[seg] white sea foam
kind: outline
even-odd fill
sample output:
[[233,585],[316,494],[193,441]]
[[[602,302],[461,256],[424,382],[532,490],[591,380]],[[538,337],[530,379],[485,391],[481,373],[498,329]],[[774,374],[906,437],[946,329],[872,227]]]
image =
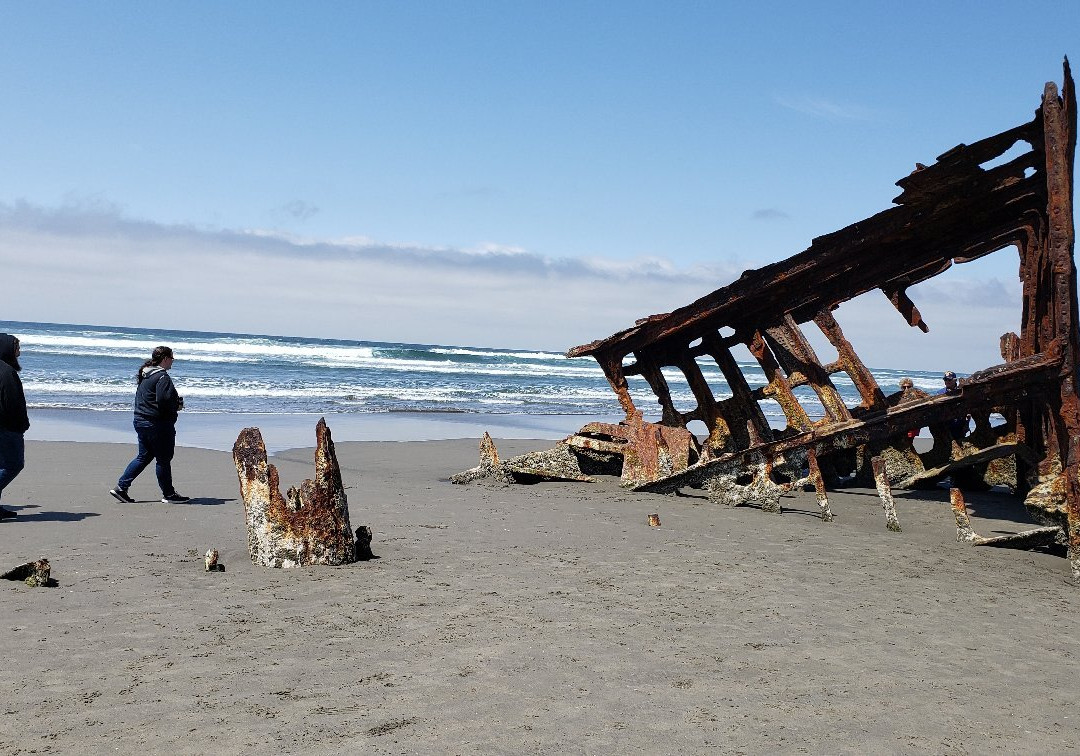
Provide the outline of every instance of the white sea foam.
[[133,396],[135,388],[133,380],[122,383],[82,382],[72,381],[44,381],[31,379],[24,382],[24,390],[29,399],[38,394],[75,394],[84,395],[101,394],[118,395],[127,394]]
[[[173,339],[170,343],[179,359],[221,362],[241,361],[246,362],[264,361],[270,359],[303,361],[320,361],[333,364],[358,363],[375,358],[375,349],[367,346],[297,345],[258,339],[247,340],[191,341]],[[118,357],[149,357],[152,350],[166,340],[147,340],[36,333],[19,338],[27,349],[50,353],[79,353]]]
[[[492,358],[507,358],[521,360],[559,360],[568,359],[562,353],[540,352],[524,352],[489,350],[484,350],[450,347],[433,347],[428,350],[432,353],[459,356],[474,356]],[[590,358],[573,358],[580,360],[587,360]]]
[[[357,341],[309,340],[187,332],[156,333],[146,330],[10,323],[7,330],[19,334],[24,346],[23,377],[29,402],[36,407],[79,407],[89,409],[129,409],[135,391],[134,370],[158,344],[172,345],[179,358],[171,374],[181,394],[189,399],[187,412],[382,412],[402,410],[575,414],[619,413],[618,402],[598,364],[590,358],[568,359],[555,352],[451,346],[428,346]],[[671,366],[661,369],[676,407],[685,413],[698,405],[682,371]],[[658,412],[657,400],[642,375],[630,375],[626,383],[635,403],[651,416]],[[722,373],[711,357],[699,358],[698,367],[718,402],[731,396]],[[762,369],[754,362],[739,364],[751,389],[767,384]],[[821,416],[820,402],[807,386],[795,391],[811,416]],[[832,380],[848,403],[859,400],[847,375],[835,374]],[[917,386],[933,391],[941,386],[938,374],[910,372]],[[874,371],[884,391],[891,393],[901,371]],[[778,403],[763,399],[762,409],[771,419],[782,415]]]

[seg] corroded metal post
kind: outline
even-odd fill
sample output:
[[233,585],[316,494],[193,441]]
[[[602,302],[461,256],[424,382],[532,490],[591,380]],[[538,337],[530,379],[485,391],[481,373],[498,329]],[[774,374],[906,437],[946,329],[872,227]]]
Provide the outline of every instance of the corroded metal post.
[[898,521],[887,473],[885,461],[881,456],[872,458],[872,464],[876,486],[886,515],[886,524],[888,531],[901,532],[901,527]]
[[966,509],[966,504],[961,489],[953,487],[949,489],[950,491],[950,503],[953,511],[957,529],[957,542],[975,542],[978,538],[971,525]]
[[821,473],[816,453],[810,448],[807,455],[809,477],[814,486],[816,495],[821,513],[821,519],[825,522],[831,522],[834,517],[829,504],[825,483]]
[[354,562],[354,535],[350,525],[348,505],[330,432],[323,418],[316,427],[315,477],[289,489],[283,498],[279,486],[279,475],[275,466],[268,463],[264,442],[258,428],[244,428],[239,435],[233,450],[246,517],[249,554],[254,564],[271,567],[284,568],[315,564],[338,565]]

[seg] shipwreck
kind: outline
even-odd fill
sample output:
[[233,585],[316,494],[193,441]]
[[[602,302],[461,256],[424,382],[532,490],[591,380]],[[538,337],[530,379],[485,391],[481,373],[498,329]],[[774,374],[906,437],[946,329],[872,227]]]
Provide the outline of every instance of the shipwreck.
[[[813,241],[809,248],[783,261],[743,273],[738,280],[672,312],[643,318],[626,330],[568,350],[567,357],[591,356],[599,363],[626,416],[621,423],[590,423],[552,449],[501,461],[489,438],[481,448],[481,466],[454,477],[456,483],[486,477],[512,483],[550,479],[587,480],[595,472],[614,472],[633,490],[673,494],[686,487],[708,490],[710,500],[730,505],[753,503],[778,512],[780,496],[796,487],[815,487],[823,520],[831,519],[827,490],[848,482],[877,486],[889,510],[888,488],[932,486],[947,476],[960,488],[1009,487],[1067,550],[1073,573],[1080,578],[1080,405],[1077,398],[1078,348],[1077,281],[1074,259],[1073,176],[1077,121],[1074,83],[1066,58],[1061,89],[1048,82],[1033,119],[988,138],[955,147],[896,182],[902,191],[891,208]],[[1018,255],[1023,307],[1017,331],[999,335],[1001,361],[960,380],[959,392],[932,396],[909,387],[887,397],[833,316],[840,305],[862,295],[886,297],[910,327],[926,332],[930,328],[907,292],[910,287],[989,254]],[[644,379],[659,404],[655,423],[635,402],[627,385],[630,375]],[[676,408],[665,371],[681,374],[697,402],[690,410]],[[836,361],[822,362],[801,327],[812,322],[836,350]],[[731,350],[745,347],[765,374],[766,385],[752,386]],[[861,401],[846,405],[833,380],[838,373],[848,376]],[[928,451],[917,452],[907,431],[927,426],[935,442]],[[771,427],[761,402],[778,402],[787,425]],[[959,439],[949,432],[948,421],[971,418],[975,429]],[[701,363],[719,368],[724,385],[709,385]],[[815,419],[805,405],[810,396],[824,409]],[[702,439],[687,429],[696,420],[708,430]]]

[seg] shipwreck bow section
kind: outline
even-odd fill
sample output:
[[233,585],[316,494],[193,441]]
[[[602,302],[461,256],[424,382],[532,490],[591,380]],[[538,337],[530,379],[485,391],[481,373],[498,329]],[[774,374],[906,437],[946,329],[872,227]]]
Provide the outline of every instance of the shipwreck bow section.
[[268,567],[283,568],[310,565],[343,565],[356,560],[354,535],[350,524],[348,504],[330,432],[323,418],[316,427],[315,478],[302,481],[299,487],[291,487],[282,497],[277,468],[269,462],[260,430],[254,427],[241,430],[232,450],[245,509],[249,555],[254,564]]
[[[973,486],[1007,485],[1022,495],[1029,510],[1047,524],[1059,526],[1075,573],[1080,575],[1080,408],[1076,395],[1078,368],[1077,280],[1074,262],[1073,177],[1077,122],[1074,82],[1066,59],[1061,90],[1048,82],[1033,120],[969,145],[961,144],[897,182],[902,191],[892,208],[814,241],[808,249],[784,261],[744,273],[737,281],[673,312],[648,317],[613,335],[569,350],[568,357],[595,357],[627,416],[619,425],[592,424],[563,443],[622,457],[623,483],[643,491],[673,492],[684,486],[704,488],[725,504],[757,499],[769,510],[779,493],[810,480],[827,510],[825,487],[850,478],[872,485],[875,459],[887,461],[888,483],[909,487],[935,483],[947,475]],[[993,253],[1012,254],[1018,253],[1024,305],[1017,333],[1000,334],[1002,362],[970,375],[955,395],[928,396],[911,388],[887,398],[832,314],[845,301],[878,290],[913,329],[930,329],[906,291],[952,267]],[[627,376],[641,376],[655,394],[660,410],[659,424],[646,423],[628,388]],[[767,385],[752,388],[730,349],[743,344],[764,371]],[[697,403],[688,412],[677,409],[663,371],[682,374]],[[823,364],[799,326],[812,322],[835,348],[838,360]],[[928,426],[936,441],[930,453],[916,453],[906,432]],[[838,373],[850,378],[862,401],[847,407],[831,378]],[[709,384],[698,361],[714,362],[725,378],[722,400]],[[783,410],[787,427],[774,430],[758,402],[774,399]],[[976,426],[970,437],[951,439],[946,422],[971,416]],[[799,395],[819,401],[825,415],[813,421]],[[709,430],[702,443],[686,430],[691,421],[700,421]],[[1004,424],[991,424],[992,412],[1004,417]]]

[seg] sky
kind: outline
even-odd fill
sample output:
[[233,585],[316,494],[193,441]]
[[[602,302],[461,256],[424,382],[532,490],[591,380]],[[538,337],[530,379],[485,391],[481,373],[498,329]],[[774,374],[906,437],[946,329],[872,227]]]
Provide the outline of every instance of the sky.
[[[639,317],[680,307],[754,269],[804,250],[812,240],[891,207],[899,177],[953,147],[1030,120],[1047,81],[1061,82],[1063,57],[1080,55],[1080,11],[1073,0],[915,2],[434,2],[15,2],[0,0],[0,281],[0,319],[565,351],[630,326]],[[910,330],[886,302],[855,300],[836,314],[857,351],[872,366],[969,372],[1000,361],[997,336],[1020,325],[1016,255],[1002,252],[911,290],[932,331]]]

